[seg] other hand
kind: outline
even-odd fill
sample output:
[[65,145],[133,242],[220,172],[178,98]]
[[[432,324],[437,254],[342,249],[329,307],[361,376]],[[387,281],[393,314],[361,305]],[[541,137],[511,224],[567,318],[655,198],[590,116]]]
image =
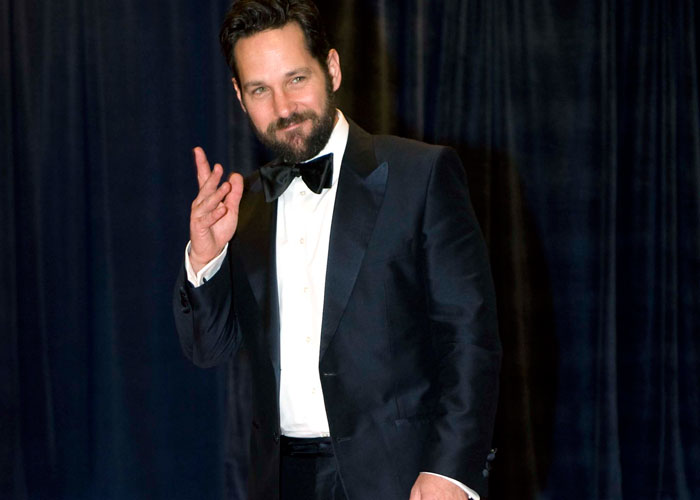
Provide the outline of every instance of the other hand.
[[217,163],[211,170],[204,149],[197,147],[193,150],[196,167],[199,192],[191,206],[190,225],[190,233],[191,247],[189,257],[193,270],[197,272],[220,253],[226,244],[233,236],[237,227],[239,206],[243,190],[243,179],[241,175],[236,173],[231,174],[228,180],[219,184],[223,175],[223,167]]
[[420,473],[411,490],[410,496],[409,500],[467,500],[467,495],[459,486],[441,477],[430,474]]

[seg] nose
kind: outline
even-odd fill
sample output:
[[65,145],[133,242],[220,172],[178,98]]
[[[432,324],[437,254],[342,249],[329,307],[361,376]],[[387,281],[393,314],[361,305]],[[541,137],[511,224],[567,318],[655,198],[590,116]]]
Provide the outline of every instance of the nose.
[[283,118],[287,118],[294,110],[294,104],[285,91],[281,91],[275,93],[273,101],[274,110],[277,116]]

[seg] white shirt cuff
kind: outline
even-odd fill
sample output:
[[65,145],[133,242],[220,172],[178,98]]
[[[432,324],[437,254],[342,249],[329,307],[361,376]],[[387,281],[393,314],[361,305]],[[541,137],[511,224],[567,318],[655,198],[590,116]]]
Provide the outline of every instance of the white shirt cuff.
[[204,266],[198,273],[195,273],[192,267],[189,257],[191,246],[191,241],[186,245],[185,256],[185,267],[188,280],[195,288],[200,286],[212,278],[221,267],[225,258],[228,246],[228,242],[221,252],[221,253]]
[[480,496],[473,490],[468,487],[462,483],[456,480],[449,477],[434,473],[430,472],[421,472],[421,473],[434,475],[445,479],[460,487],[468,496],[472,500],[480,500]]

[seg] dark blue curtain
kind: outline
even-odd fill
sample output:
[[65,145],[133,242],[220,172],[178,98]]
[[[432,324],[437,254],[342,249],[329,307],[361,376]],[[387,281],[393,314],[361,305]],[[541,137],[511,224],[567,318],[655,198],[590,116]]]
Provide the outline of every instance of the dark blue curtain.
[[[395,133],[455,147],[464,161],[475,207],[489,246],[499,302],[500,331],[505,353],[495,443],[498,457],[491,475],[492,499],[629,498],[700,499],[700,197],[700,103],[698,85],[698,9],[691,0],[652,1],[388,0],[338,0],[318,2],[344,67],[339,107],[369,131]],[[181,356],[170,314],[171,289],[187,239],[188,212],[196,187],[190,149],[198,144],[228,169],[248,173],[265,158],[235,100],[215,36],[229,0],[170,2],[5,0],[0,5],[0,308],[0,497],[13,499],[240,498],[245,490],[248,380],[245,354],[220,370],[196,370]]]

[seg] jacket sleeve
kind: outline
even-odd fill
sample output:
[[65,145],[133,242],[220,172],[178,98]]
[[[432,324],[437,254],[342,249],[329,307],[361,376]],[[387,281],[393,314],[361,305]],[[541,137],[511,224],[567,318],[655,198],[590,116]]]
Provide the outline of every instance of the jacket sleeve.
[[444,147],[434,163],[426,190],[422,237],[423,261],[427,294],[430,334],[438,360],[436,381],[439,393],[433,429],[424,454],[424,471],[438,473],[455,479],[483,494],[487,483],[482,474],[491,443],[498,393],[498,381],[501,357],[501,346],[498,336],[495,297],[485,244],[471,205],[463,167],[455,151]]
[[182,349],[186,357],[199,367],[206,368],[214,366],[226,361],[240,347],[242,340],[233,305],[233,292],[229,258],[228,254],[217,273],[210,280],[198,287],[193,287],[188,280],[184,265],[182,266],[174,289],[173,308],[175,323]]

